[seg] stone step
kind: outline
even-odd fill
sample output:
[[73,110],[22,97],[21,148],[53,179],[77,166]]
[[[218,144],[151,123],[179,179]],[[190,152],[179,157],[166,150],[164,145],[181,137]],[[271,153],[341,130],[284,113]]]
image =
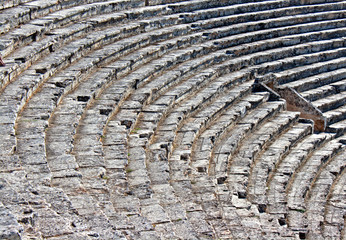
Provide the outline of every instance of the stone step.
[[[185,14],[184,17],[186,22],[196,21],[193,25],[194,28],[199,28],[208,29],[217,27],[220,28],[227,28],[227,26],[234,24],[235,28],[240,28],[238,24],[242,23],[251,26],[251,21],[259,21],[272,18],[277,21],[270,23],[267,21],[262,22],[261,28],[255,27],[255,29],[259,30],[267,28],[270,28],[270,26],[277,25],[277,27],[283,26],[288,23],[281,17],[294,19],[294,16],[300,16],[300,19],[305,19],[304,14],[309,13],[311,16],[316,17],[316,21],[323,19],[324,12],[330,12],[331,14],[329,19],[332,19],[332,15],[336,15],[335,11],[345,3],[335,3],[335,5],[301,5],[295,6],[291,3],[276,1],[275,2],[269,1],[261,2],[249,4],[242,4],[220,9],[219,8],[207,10],[197,11],[193,13]],[[244,11],[244,8],[246,8],[251,11]],[[315,11],[318,7],[320,11]],[[227,15],[221,15],[227,12]],[[211,14],[213,18],[209,18]],[[273,4],[278,6],[273,6]]]
[[327,97],[331,95],[336,94],[336,89],[331,85],[324,85],[326,86],[319,87],[300,93],[303,97],[309,101],[314,101]]
[[326,97],[322,99],[317,100],[312,102],[313,105],[323,112],[325,112],[333,110],[346,104],[346,91],[340,93]]
[[345,194],[345,186],[344,184],[346,180],[345,178],[346,176],[343,171],[336,180],[335,183],[330,190],[329,196],[327,198],[327,203],[325,207],[324,222],[323,231],[322,235],[326,238],[330,238],[341,239],[343,238],[343,234],[342,230],[344,226],[344,221],[343,216],[345,215],[345,211],[344,206],[346,197]]
[[343,82],[346,77],[346,70],[342,68],[334,71],[328,72],[323,73],[291,82],[282,85],[282,87],[291,87],[300,92],[303,94],[306,91],[314,91],[314,89],[323,86],[330,86],[328,85],[334,86],[341,91],[342,91],[342,87],[337,83],[343,84]]
[[276,139],[267,148],[255,161],[251,168],[249,179],[249,183],[247,187],[247,199],[251,202],[257,204],[261,213],[266,209],[261,209],[266,205],[265,196],[267,189],[267,183],[269,176],[270,172],[275,169],[275,165],[279,163],[289,152],[292,148],[308,135],[312,133],[312,128],[311,124],[296,123],[298,124],[292,126],[288,131],[284,133]]
[[[342,120],[336,123],[332,124],[327,127],[327,131],[332,133],[336,133],[337,135],[341,135],[345,133],[346,129],[346,120],[344,120],[346,119]],[[345,117],[345,112],[343,112],[343,116]]]
[[266,198],[264,203],[267,204],[266,211],[271,214],[283,214],[287,213],[288,209],[287,205],[286,192],[287,185],[290,178],[299,167],[303,161],[321,145],[330,140],[333,135],[329,134],[315,134],[308,136],[297,144],[295,147],[293,147],[289,153],[277,163],[274,169],[269,175],[267,186]]
[[262,123],[270,118],[285,107],[285,102],[277,101],[279,102],[268,102],[253,110],[249,113],[236,124],[218,144],[214,149],[212,153],[213,158],[212,161],[213,163],[211,167],[210,171],[217,176],[224,176],[227,171],[229,162],[228,159],[238,148],[241,144],[242,140]]
[[[55,28],[61,27],[68,24],[72,21],[81,21],[87,17],[94,15],[136,7],[141,6],[141,1],[88,1],[89,5],[84,1],[66,1],[58,4],[54,1],[45,1],[39,0],[19,6],[16,12],[16,8],[11,8],[7,10],[9,13],[4,13],[5,20],[4,29],[2,29],[2,33],[7,33],[2,38],[3,47],[1,51],[4,56],[8,56],[15,47],[23,46],[28,43],[33,43],[44,37],[44,34]],[[15,20],[10,21],[11,18],[15,18]],[[85,23],[83,28],[87,27]],[[20,27],[17,30],[16,27]]]
[[344,106],[342,106],[338,108],[337,109],[325,112],[323,114],[326,118],[328,125],[330,125],[339,121],[343,121],[341,120],[345,119],[345,115],[346,107]]
[[[293,177],[290,179],[289,186],[287,190],[287,205],[289,209],[297,211],[300,209],[306,209],[305,200],[306,193],[311,187],[312,182],[317,173],[328,160],[331,159],[343,149],[342,144],[336,139],[331,141],[330,141],[320,148],[312,153],[310,157],[302,163],[298,170],[294,173]],[[293,218],[290,223],[293,227],[295,221]]]
[[298,120],[299,113],[293,112],[283,112],[277,114],[272,117],[272,119],[267,121],[256,130],[246,139],[242,143],[242,144],[237,151],[237,153],[229,158],[230,163],[228,167],[227,183],[230,189],[237,192],[239,197],[246,197],[248,181],[248,176],[251,171],[251,166],[253,165],[257,155],[259,155],[266,146],[270,145],[271,142],[275,141],[276,137],[280,136],[282,132],[290,129],[293,124]]
[[191,159],[192,162],[191,165],[194,171],[202,173],[203,172],[209,172],[209,163],[212,150],[214,146],[217,142],[226,132],[229,127],[247,114],[251,110],[268,100],[268,94],[253,94],[242,98],[236,99],[236,100],[230,109],[221,114],[221,116],[214,121],[209,124],[206,130],[201,133],[194,142]]
[[[232,40],[236,35],[252,32],[252,34],[256,36],[256,33],[260,33],[265,34],[259,40],[282,36],[285,35],[301,33],[307,32],[311,32],[315,30],[324,30],[333,29],[339,27],[345,26],[345,21],[337,18],[341,17],[336,13],[329,15],[333,18],[329,19],[327,18],[328,21],[322,21],[318,20],[322,16],[327,17],[322,13],[313,15],[317,18],[313,20],[307,17],[311,14],[303,15],[298,15],[287,18],[286,16],[281,18],[276,18],[274,22],[273,19],[268,19],[260,21],[252,22],[241,23],[229,26],[217,28],[219,30],[216,32],[211,31],[208,33],[207,31],[204,35],[210,39],[225,38],[225,40],[221,41],[217,41],[221,44],[226,45],[232,44]],[[299,21],[304,21],[305,18],[307,22],[302,23]],[[240,43],[233,43],[235,45]],[[253,39],[249,39],[250,42]]]
[[[307,221],[307,237],[318,237],[322,235],[323,231],[324,224],[325,208],[327,201],[328,194],[333,190],[333,183],[337,180],[338,176],[342,173],[345,166],[345,148],[341,153],[330,160],[328,162],[319,172],[316,178],[312,187],[307,194],[307,201],[306,206],[307,206],[305,214]],[[329,234],[327,229],[325,228],[327,236],[322,236],[327,238]],[[338,233],[341,233],[340,229]]]
[[[277,72],[275,73],[271,73],[266,76],[262,77],[262,79],[276,79],[276,84],[281,85],[298,80],[302,78],[329,71],[332,71],[343,67],[345,63],[345,58],[341,57],[344,55],[345,48],[336,48],[338,49],[327,50],[323,50],[316,53],[308,54],[301,55],[293,58],[283,59],[281,66],[284,71]],[[292,68],[292,64],[299,67]],[[321,60],[324,59],[324,61]]]

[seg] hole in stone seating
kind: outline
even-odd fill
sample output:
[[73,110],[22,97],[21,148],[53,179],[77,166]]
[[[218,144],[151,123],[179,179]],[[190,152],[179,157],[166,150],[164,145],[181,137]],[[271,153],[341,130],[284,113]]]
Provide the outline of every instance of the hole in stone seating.
[[37,33],[36,33],[32,35],[32,41],[35,42],[37,41]]
[[223,176],[225,177],[221,177],[217,178],[217,182],[218,184],[222,184],[226,181],[227,177],[228,176]]
[[100,113],[101,115],[105,115],[108,116],[112,111],[112,109],[100,109]]
[[98,238],[99,236],[99,234],[97,233],[89,233],[88,236]]
[[56,82],[55,85],[60,88],[64,88],[68,85],[62,82]]
[[238,192],[238,198],[243,199],[247,198],[246,197],[246,192]]
[[22,62],[20,63],[25,63],[26,61],[24,57],[20,58],[15,58],[15,61]]
[[197,171],[203,173],[201,172],[206,172],[206,167],[197,167]]
[[41,69],[37,69],[36,70],[35,69],[36,73],[43,74],[47,72],[47,69],[45,68]]
[[90,98],[90,96],[77,96],[77,101],[83,102],[87,102]]
[[264,204],[259,204],[258,207],[259,213],[263,213],[267,211],[266,210],[267,206]]
[[30,220],[28,217],[23,217],[25,218],[20,218],[22,219],[18,220],[19,223],[28,224],[29,224]]
[[50,45],[49,48],[50,53],[54,52],[54,50],[53,45]]
[[49,119],[49,115],[43,115],[39,118],[42,120],[46,120]]
[[127,126],[126,127],[127,129],[131,129],[130,128],[132,124],[132,121],[127,120],[123,120],[122,122],[121,120],[121,125]]
[[24,209],[23,212],[25,214],[29,214],[33,212],[34,211],[30,208],[26,208],[28,209]]
[[286,220],[284,219],[278,219],[278,224],[279,222],[280,226],[286,225]]
[[306,239],[306,233],[304,232],[299,232],[299,239]]
[[180,157],[181,160],[188,160],[189,159],[189,155],[187,154],[182,154]]
[[213,144],[215,143],[215,136],[211,136],[210,139]]
[[73,222],[71,222],[71,226],[75,228],[76,227],[77,227],[75,223]]
[[36,191],[35,190],[31,191],[34,195],[38,195],[40,194]]

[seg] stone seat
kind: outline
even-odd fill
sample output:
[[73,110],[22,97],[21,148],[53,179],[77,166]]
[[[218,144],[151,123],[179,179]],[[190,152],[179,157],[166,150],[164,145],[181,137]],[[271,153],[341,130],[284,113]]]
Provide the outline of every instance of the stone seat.
[[0,5],[0,10],[1,10],[14,7],[19,5],[20,4],[26,3],[31,1],[33,0],[23,0],[19,1],[15,0],[8,0],[10,1],[2,2]]
[[[266,185],[269,178],[271,172],[275,169],[275,165],[280,163],[281,159],[296,145],[303,139],[310,134],[312,130],[312,126],[309,124],[301,123],[297,123],[280,136],[275,139],[272,143],[269,143],[269,145],[259,157],[254,164],[250,172],[249,181],[247,188],[247,199],[253,203],[258,204],[259,208],[265,206],[262,204],[266,204],[265,200],[265,196],[267,189]],[[264,209],[259,209],[260,211],[264,211]]]
[[[294,178],[290,179],[289,188],[287,192],[287,205],[290,210],[297,210],[306,208],[305,201],[306,192],[310,189],[316,174],[323,166],[327,162],[331,159],[343,149],[342,143],[339,143],[338,138],[330,141],[312,153],[312,155],[302,163],[298,171],[295,172]],[[296,225],[295,224],[293,219],[290,221],[292,225]]]
[[343,174],[334,182],[336,182],[333,187],[330,191],[330,197],[327,201],[325,208],[324,221],[323,236],[326,238],[342,238],[342,232],[339,230],[344,228],[344,224],[343,217],[345,213],[343,205],[343,199],[345,199],[344,183],[345,179],[345,174]]
[[[309,23],[311,19],[306,18],[306,14],[314,10],[314,6],[304,5],[306,6],[289,6],[284,2],[276,2],[273,4],[278,4],[277,8],[269,9],[274,6],[269,5],[273,2],[267,2],[237,5],[232,6],[232,8],[239,8],[239,14],[236,10],[232,15],[214,17],[210,18],[208,11],[206,16],[204,15],[204,11],[198,11],[185,15],[187,22],[194,21],[192,26],[197,29],[200,28],[204,29],[219,28],[221,33],[225,34],[226,33],[222,30],[229,31],[228,35],[232,35],[238,32],[246,32],[243,28],[251,29],[251,31],[260,30],[276,27],[282,27],[293,24],[299,24],[296,19],[298,16],[301,21]],[[333,20],[341,17],[337,11],[333,11],[332,5],[321,5],[321,12],[315,12],[307,15],[313,17],[317,22],[326,19]],[[242,12],[242,9],[249,7],[253,12]],[[217,15],[223,12],[224,8],[221,10],[216,9]],[[259,26],[253,26],[253,22],[259,22]],[[251,9],[253,7],[255,8],[259,4],[260,9]],[[290,22],[286,21],[288,17],[292,21]],[[272,19],[275,21],[269,22],[267,19]],[[270,8],[264,11],[261,8]],[[330,17],[326,15],[326,13],[330,13]],[[341,6],[335,6],[336,9]],[[193,18],[190,20],[189,16]],[[205,20],[201,17],[207,18]]]
[[[338,122],[331,124],[327,127],[327,131],[340,135],[344,133],[345,133],[346,129],[346,120],[344,119],[343,120],[339,120]],[[338,112],[337,111],[339,119],[340,118],[344,118],[345,117],[345,106],[344,108],[343,106],[342,111]],[[334,117],[336,115],[335,113]]]
[[334,95],[329,96],[322,99],[316,100],[311,103],[323,112],[332,111],[330,110],[336,109],[345,105],[346,101],[346,92],[342,92]]
[[244,117],[247,112],[268,100],[268,94],[252,94],[236,100],[233,105],[237,105],[228,110],[221,114],[213,123],[214,124],[209,124],[205,131],[202,132],[197,138],[192,145],[193,149],[191,160],[192,161],[191,165],[196,172],[207,172],[209,164],[209,158],[213,149],[214,145],[225,133],[228,127],[237,122],[242,117]]
[[[344,48],[336,48],[338,49],[333,49],[310,54],[302,55],[290,58],[284,59],[279,63],[276,64],[275,68],[281,67],[282,71],[271,73],[261,77],[263,79],[275,79],[275,83],[279,86],[291,82],[307,77],[325,72],[334,70],[343,67],[344,61],[345,60],[342,56],[343,54]],[[295,66],[299,65],[297,67],[291,68],[293,64]],[[326,57],[326,62],[321,60]],[[335,55],[336,59],[332,59]]]
[[[329,193],[333,191],[334,186],[333,183],[337,182],[338,176],[340,176],[345,165],[345,147],[340,153],[340,154],[329,160],[327,165],[326,165],[320,170],[312,187],[307,194],[308,198],[306,202],[306,210],[305,215],[307,222],[308,237],[317,237],[322,236],[327,238],[333,236],[337,236],[342,234],[342,230],[336,229],[336,232],[331,232],[327,225],[323,230],[325,224],[324,220],[326,203],[327,203]],[[344,222],[343,221],[335,224],[338,226],[343,226]]]
[[[2,24],[0,32],[2,34],[8,32],[8,31],[17,27],[22,24],[24,24],[36,18],[42,17],[46,15],[51,12],[57,11],[65,7],[61,4],[57,4],[56,1],[43,1],[37,0],[39,1],[21,1],[21,3],[15,3],[11,6],[7,6],[6,8],[1,8],[1,20]],[[6,4],[1,4],[2,7]],[[6,1],[9,2],[11,1]]]
[[166,7],[170,8],[173,13],[177,13],[194,11],[200,9],[204,9],[216,7],[226,6],[230,4],[233,4],[237,1],[231,0],[224,0],[217,2],[210,0],[203,0],[201,1],[197,0],[193,0],[191,1],[184,1],[173,3],[168,3]]
[[[15,69],[12,68],[16,66],[16,65],[14,66],[9,66],[10,69],[13,69],[9,71],[9,72],[14,71],[12,72],[17,72],[15,71],[16,67]],[[17,59],[24,59],[27,57],[17,57]],[[46,47],[51,47],[51,45],[50,45]],[[8,74],[10,73],[6,73]],[[14,75],[13,73],[12,75]],[[5,79],[7,79],[6,77]]]
[[334,71],[328,72],[323,73],[291,82],[282,85],[282,87],[291,87],[295,89],[303,95],[310,90],[313,92],[316,88],[324,86],[331,86],[335,85],[339,89],[338,85],[339,86],[338,82],[343,83],[343,80],[346,76],[346,70],[342,68]]
[[266,199],[263,203],[267,203],[267,212],[275,214],[276,213],[281,213],[283,214],[287,212],[286,200],[285,195],[286,195],[285,190],[290,177],[297,169],[304,160],[311,153],[322,144],[329,141],[332,135],[330,134],[315,134],[306,137],[290,150],[288,154],[275,166],[275,168],[269,176],[268,184],[268,189],[266,195]]
[[212,161],[213,163],[211,171],[217,176],[223,176],[227,173],[228,158],[238,147],[244,137],[255,129],[256,129],[257,125],[269,118],[277,112],[281,111],[285,103],[280,101],[275,102],[268,102],[255,109],[248,114],[240,121],[236,125],[232,127],[232,131],[230,131],[222,141],[220,141],[218,145],[214,147],[213,154],[212,152],[213,157]]
[[[316,101],[322,98],[339,93],[345,91],[345,88],[346,80],[342,79],[342,80],[335,82],[333,82],[327,85],[319,86],[315,86],[317,87],[303,92],[300,92],[302,96],[306,99],[310,101]],[[339,69],[342,70],[344,69]]]

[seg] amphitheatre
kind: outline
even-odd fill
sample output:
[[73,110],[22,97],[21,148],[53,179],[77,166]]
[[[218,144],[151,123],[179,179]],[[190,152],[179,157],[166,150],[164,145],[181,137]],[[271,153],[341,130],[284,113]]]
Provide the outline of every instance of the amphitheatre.
[[35,0],[0,0],[0,53],[4,64],[0,68],[0,239],[47,239],[51,240],[112,239],[276,239],[346,239],[346,169],[346,1],[337,0]]

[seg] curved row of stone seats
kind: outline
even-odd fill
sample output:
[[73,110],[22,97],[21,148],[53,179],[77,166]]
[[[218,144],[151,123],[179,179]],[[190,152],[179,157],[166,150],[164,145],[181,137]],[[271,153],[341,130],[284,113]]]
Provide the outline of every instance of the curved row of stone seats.
[[[44,34],[50,34],[49,30],[66,25],[70,22],[81,21],[87,17],[95,15],[103,14],[117,10],[120,13],[113,14],[112,21],[114,25],[114,20],[119,21],[119,17],[125,17],[130,19],[148,17],[147,11],[137,10],[135,8],[143,6],[143,1],[95,1],[90,2],[89,0],[87,5],[82,1],[61,2],[57,5],[55,1],[49,2],[43,1],[45,5],[43,7],[41,1],[34,1],[29,4],[45,9],[49,6],[57,8],[49,10],[44,17],[30,13],[30,24],[24,25],[18,30],[6,37],[1,50],[3,55],[6,56],[12,51],[14,47],[26,44],[32,41],[36,41]],[[171,8],[175,9],[174,13],[178,13],[181,11],[187,11],[187,5],[196,9],[221,6],[232,3],[234,1],[216,2],[208,0],[202,3],[196,4],[196,1],[188,2],[183,3],[184,7],[178,11],[175,5],[161,6],[155,6],[157,13],[164,9],[167,11]],[[128,9],[129,8],[134,8],[130,11],[122,12],[118,10]],[[101,20],[104,24],[105,19],[101,16]],[[19,15],[28,14],[25,11]],[[15,28],[12,25],[9,30]],[[90,28],[90,26],[84,26],[84,28]],[[10,49],[6,49],[7,46]],[[171,9],[169,12],[172,13]],[[68,7],[68,9],[63,9]]]
[[32,1],[33,0],[20,0],[22,1],[14,0],[8,0],[10,1],[5,1],[0,4],[0,10],[2,10],[7,8],[11,8],[19,5],[20,4],[21,4]]
[[342,232],[342,229],[344,225],[344,221],[338,222],[337,223],[334,229],[335,231],[330,231],[327,226],[325,226],[324,222],[321,225],[321,221],[324,221],[325,210],[326,203],[327,201],[328,193],[333,190],[333,184],[335,180],[340,174],[344,174],[345,162],[345,149],[336,157],[329,161],[327,165],[322,169],[320,171],[314,182],[313,188],[309,190],[308,196],[306,216],[308,224],[308,229],[309,231],[307,235],[309,239],[310,238],[318,237],[322,235],[325,238],[329,238],[341,236]]
[[[321,84],[315,88],[301,92],[300,92],[302,96],[306,99],[310,101],[314,101],[324,98],[322,97],[327,97],[331,95],[345,91],[345,80],[343,77],[341,80],[334,82],[330,83],[327,85],[323,85]],[[338,76],[337,73],[342,71],[343,73],[344,69],[339,69],[337,70],[336,71],[336,76]],[[332,72],[328,72],[329,75],[333,74],[332,77],[335,74],[333,70]]]
[[[284,219],[279,221],[284,225],[286,225],[304,239],[307,232],[307,227],[311,232],[315,232],[311,224],[307,224],[303,218],[305,210],[304,198],[306,198],[307,191],[310,187],[309,185],[314,177],[314,171],[309,171],[309,169],[319,169],[319,164],[323,164],[323,159],[333,158],[334,154],[341,151],[342,147],[339,143],[334,144],[333,141],[328,141],[336,135],[326,134],[315,134],[307,137],[296,146],[287,154],[277,162],[275,167],[269,175],[267,183],[266,198],[261,201],[260,206],[264,206],[266,211],[272,215],[277,215]],[[321,163],[317,164],[309,164],[309,161],[315,160]]]
[[2,26],[0,32],[0,34],[3,34],[28,23],[31,28],[38,26],[43,26],[48,28],[41,31],[49,30],[53,26],[65,25],[69,23],[69,21],[76,21],[84,18],[89,15],[94,15],[102,13],[111,12],[115,10],[120,10],[128,8],[143,6],[144,5],[142,1],[132,1],[126,0],[120,1],[98,0],[91,0],[71,1],[40,0],[32,1],[17,6],[1,10],[1,18]]
[[[32,63],[62,47],[63,45],[68,43],[75,38],[84,36],[92,30],[98,28],[108,23],[113,23],[115,20],[120,23],[126,21],[127,17],[126,13],[122,12],[103,18],[99,19],[100,17],[93,18],[84,23],[78,24],[74,24],[70,26],[49,31],[49,35],[44,38],[39,40],[35,38],[36,42],[13,52],[14,48],[18,43],[20,47],[25,42],[14,39],[8,41],[8,48],[3,50],[2,53],[6,55],[11,54],[6,61],[7,65],[2,69],[2,85],[4,85],[15,78],[18,75],[25,69],[29,67]],[[133,35],[138,31],[142,31],[149,23],[145,22],[141,23],[125,24],[114,29],[114,31],[109,31],[107,36],[104,34],[100,34],[97,43],[101,45],[108,42],[104,40],[112,41],[111,39],[123,37],[127,37]],[[144,8],[136,11],[148,15],[157,14],[158,9],[154,8]],[[28,25],[29,32],[24,31],[23,37],[26,39],[33,40],[31,33],[32,34],[37,35],[36,30],[33,31],[32,27]],[[57,22],[59,20],[59,16],[53,17],[47,19],[48,22],[56,20]],[[41,23],[41,30],[47,30],[48,27]],[[176,20],[172,19],[167,20],[176,24]],[[20,29],[21,34],[23,34],[23,29]],[[91,12],[91,14],[98,14],[97,10],[96,13]],[[161,11],[166,8],[159,8]],[[150,28],[154,29],[155,25]],[[110,5],[111,6],[116,7],[116,5]],[[98,10],[101,11],[102,7]],[[102,35],[104,39],[102,40]]]
[[[92,80],[95,78],[92,78],[98,76],[98,78],[107,80],[108,79],[109,79],[111,75],[113,75],[116,70],[117,69],[113,69],[113,70],[106,72],[108,71],[104,71],[104,74],[97,73],[96,75],[91,77],[90,80]],[[82,94],[78,93],[76,94],[78,95],[71,99],[73,104],[74,102],[75,104],[75,99],[81,102],[83,104],[79,104],[80,107],[85,104],[83,103],[88,100],[86,94],[85,94],[82,89]],[[68,181],[71,181],[71,177],[73,177],[73,173],[69,172],[62,173],[61,169],[56,169],[56,167],[52,168],[52,166],[51,165],[51,170],[55,171],[60,170],[58,173],[57,179],[53,182],[62,182],[60,181],[62,180],[58,181],[63,175],[60,174],[68,174],[65,176],[70,177],[66,180]],[[97,82],[93,84],[95,87],[90,86],[83,88],[86,89],[91,89],[95,88],[97,90],[98,85],[102,82]],[[64,116],[66,119],[66,115],[62,114],[63,118],[59,118],[58,121],[64,125],[66,124],[64,120],[63,121]],[[42,94],[38,99],[43,98],[44,98],[45,95],[44,90]],[[76,165],[73,165],[71,162],[70,167],[75,168],[76,168]],[[39,178],[41,181],[45,178],[43,176],[39,176]],[[63,143],[59,142],[58,138],[55,140],[58,141],[60,146],[60,148]],[[92,98],[92,95],[96,95],[96,93],[91,93],[91,97],[90,95],[89,98]],[[77,179],[81,177],[78,174],[74,176],[77,178]],[[77,120],[72,118],[72,120],[76,121],[76,124],[78,124],[78,118]],[[71,115],[68,110],[62,113],[69,113],[69,115]],[[62,151],[66,151],[66,148],[61,148]],[[99,137],[98,133],[97,136],[96,142],[97,140],[98,142]],[[61,79],[63,76],[58,77],[57,81],[58,80]],[[82,111],[75,112],[78,113],[82,114]],[[59,132],[56,133],[60,134],[60,132],[62,129],[61,127]],[[71,109],[71,103],[69,107],[69,109]],[[54,81],[51,80],[49,81],[54,83]],[[120,74],[121,70],[117,73]],[[76,109],[74,107],[74,113]],[[69,123],[71,123],[71,120],[69,120]],[[48,139],[48,143],[49,141],[51,139]],[[130,89],[130,86],[127,87]],[[48,86],[48,90],[50,89]],[[24,109],[24,113],[25,115],[25,111]],[[67,102],[68,104],[70,103],[68,102]],[[55,110],[56,112],[58,111],[56,110]],[[65,160],[67,160],[66,157]],[[105,181],[104,178],[103,181]],[[71,138],[72,140],[72,135]]]
[[[58,46],[53,45],[54,42],[58,40],[60,40],[59,43],[64,37],[65,39],[66,35],[61,35],[63,36],[56,37],[50,40],[51,41],[44,42],[42,46],[44,48],[38,52],[49,52]],[[14,60],[27,61],[31,58],[30,54],[29,56],[19,56],[15,57]],[[34,51],[23,50],[22,52],[26,54],[24,55],[27,55],[28,52],[37,52],[37,46],[32,50]],[[10,68],[7,74],[10,74],[11,72],[15,72],[14,70],[16,70],[16,66],[13,70],[13,66],[9,66]],[[82,29],[90,29],[90,27],[87,23],[86,25],[82,24]],[[81,29],[79,27],[78,29],[78,34]],[[75,28],[71,28],[75,31],[77,30]],[[27,66],[27,62],[24,66],[21,67],[23,67]],[[11,74],[14,76],[15,76],[15,74]],[[42,51],[42,50],[46,50],[47,51]],[[54,41],[52,40],[55,39]],[[113,19],[112,17],[111,19]],[[48,42],[48,44],[46,43]]]
[[345,173],[341,173],[335,181],[334,181],[332,190],[329,191],[329,195],[327,197],[327,202],[325,206],[324,223],[322,230],[322,235],[326,238],[330,238],[341,239],[345,237],[344,229],[345,225],[344,222],[345,210],[342,202],[345,197]]
[[[324,145],[318,149],[314,151],[310,157],[302,162],[299,167],[299,171],[295,171],[294,175],[293,175],[288,184],[287,193],[287,204],[288,208],[292,211],[304,212],[307,206],[305,199],[308,195],[307,193],[310,191],[317,173],[322,169],[325,164],[337,154],[341,152],[344,147],[342,143],[341,144],[337,138],[328,142]],[[297,227],[301,220],[295,215],[299,215],[299,213],[292,215],[289,219],[289,223],[293,226]]]

